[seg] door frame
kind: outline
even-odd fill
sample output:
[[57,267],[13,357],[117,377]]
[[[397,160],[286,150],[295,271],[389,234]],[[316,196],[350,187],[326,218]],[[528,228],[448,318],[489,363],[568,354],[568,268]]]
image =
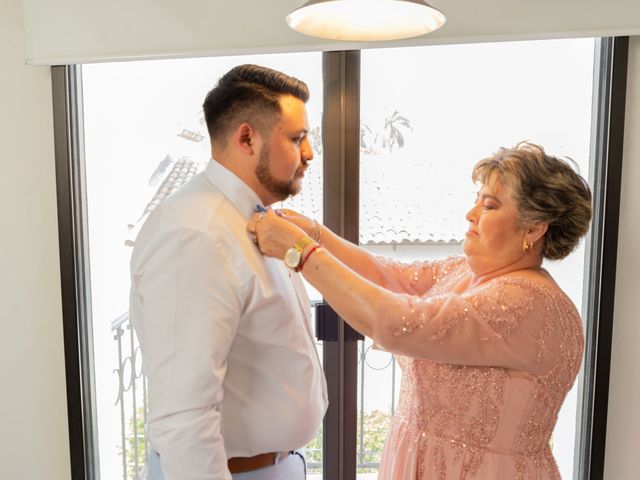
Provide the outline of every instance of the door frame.
[[[596,67],[595,106],[592,153],[593,164],[601,166],[600,173],[593,171],[594,219],[587,250],[590,268],[585,278],[587,331],[584,380],[581,386],[581,422],[578,429],[577,479],[595,479],[603,478],[615,285],[626,91],[628,37],[603,38],[597,42],[600,51]],[[81,67],[76,65],[51,67],[52,80],[60,265],[71,475],[72,480],[98,479],[98,447],[94,404],[95,394],[94,384],[85,188],[82,114]],[[339,51],[323,53],[324,98],[323,135],[325,153],[324,162],[324,222],[330,228],[356,244],[358,240],[359,191],[359,139],[360,51]],[[357,343],[344,322],[339,322],[339,342],[325,344],[324,356],[330,404],[325,420],[323,441],[325,450],[324,478],[328,480],[354,480],[356,476],[357,360]]]

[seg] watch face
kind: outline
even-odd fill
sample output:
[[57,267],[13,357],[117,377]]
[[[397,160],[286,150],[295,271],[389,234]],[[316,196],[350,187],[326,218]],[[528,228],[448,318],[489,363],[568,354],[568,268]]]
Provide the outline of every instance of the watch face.
[[298,266],[301,258],[301,253],[297,248],[292,247],[287,250],[284,257],[284,262],[287,267],[294,269]]

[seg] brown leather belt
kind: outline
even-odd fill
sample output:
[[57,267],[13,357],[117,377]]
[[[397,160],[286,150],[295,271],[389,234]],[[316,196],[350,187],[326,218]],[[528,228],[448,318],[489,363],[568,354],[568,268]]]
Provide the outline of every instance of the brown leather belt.
[[278,459],[288,456],[292,452],[272,452],[261,454],[251,457],[236,457],[228,459],[228,468],[232,474],[247,472],[256,470],[271,466],[277,463]]

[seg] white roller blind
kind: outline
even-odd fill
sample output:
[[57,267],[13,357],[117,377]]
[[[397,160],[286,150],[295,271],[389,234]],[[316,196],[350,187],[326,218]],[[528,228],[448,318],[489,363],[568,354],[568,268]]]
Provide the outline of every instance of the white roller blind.
[[[313,50],[328,50],[360,48],[365,44],[326,41],[305,36],[289,29],[283,20],[287,13],[302,4],[302,0],[23,0],[26,41],[26,61],[41,65],[70,64],[112,60],[198,56]],[[385,46],[506,40],[640,34],[640,0],[432,0],[431,4],[446,13],[447,23],[439,31],[416,39],[386,43]]]

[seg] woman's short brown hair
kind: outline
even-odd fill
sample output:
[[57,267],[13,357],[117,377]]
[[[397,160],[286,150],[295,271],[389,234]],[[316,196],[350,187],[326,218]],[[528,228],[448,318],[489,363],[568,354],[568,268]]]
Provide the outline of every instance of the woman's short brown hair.
[[519,225],[523,226],[547,223],[548,229],[545,235],[542,253],[543,257],[551,260],[564,258],[575,249],[579,241],[588,231],[591,218],[591,193],[587,183],[571,166],[569,162],[546,154],[541,146],[527,142],[522,142],[511,148],[502,148],[492,156],[481,160],[474,166],[472,176],[473,182],[487,185],[497,180],[509,186],[519,213]]

